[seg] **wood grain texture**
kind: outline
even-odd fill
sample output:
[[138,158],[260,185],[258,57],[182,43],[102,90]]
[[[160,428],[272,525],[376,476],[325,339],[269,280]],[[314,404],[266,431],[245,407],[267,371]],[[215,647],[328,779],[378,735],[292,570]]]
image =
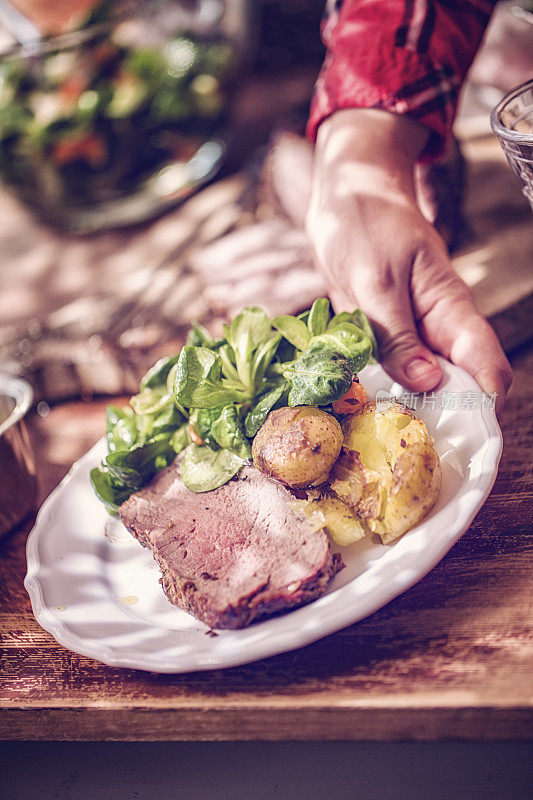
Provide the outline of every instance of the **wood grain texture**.
[[[514,358],[515,382],[502,421],[506,443],[499,476],[491,495],[467,533],[435,569],[418,584],[367,619],[303,649],[234,669],[173,676],[110,668],[61,648],[34,620],[23,584],[25,565],[24,546],[32,518],[0,543],[0,624],[2,639],[0,678],[0,739],[94,740],[309,740],[506,739],[527,738],[532,732],[531,696],[533,651],[531,573],[531,529],[532,515],[531,458],[533,403],[531,380],[533,353],[523,351]],[[41,500],[52,490],[74,461],[102,434],[104,401],[58,405],[46,418],[34,417],[30,424],[39,466]]]

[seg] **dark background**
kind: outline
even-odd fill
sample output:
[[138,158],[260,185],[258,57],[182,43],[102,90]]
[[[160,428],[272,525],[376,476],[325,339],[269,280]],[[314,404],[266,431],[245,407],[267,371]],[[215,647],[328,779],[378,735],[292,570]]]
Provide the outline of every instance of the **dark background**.
[[492,743],[349,743],[345,742],[305,743],[250,743],[159,742],[154,743],[11,743],[0,746],[1,779],[0,796],[3,800],[192,800],[340,800],[526,800],[532,796],[532,746],[522,742]]

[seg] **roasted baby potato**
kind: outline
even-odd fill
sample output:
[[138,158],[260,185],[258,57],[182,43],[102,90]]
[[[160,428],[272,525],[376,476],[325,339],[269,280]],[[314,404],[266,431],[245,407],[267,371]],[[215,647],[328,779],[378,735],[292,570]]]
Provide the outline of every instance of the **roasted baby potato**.
[[332,469],[330,479],[332,492],[352,509],[355,515],[365,522],[371,530],[379,535],[384,543],[393,542],[420,521],[435,503],[441,487],[441,471],[439,457],[424,424],[413,412],[397,403],[387,410],[377,410],[375,403],[367,403],[363,408],[344,420],[344,445],[340,457]]
[[343,439],[342,429],[338,421],[331,415],[316,407],[298,406],[293,408],[285,407],[271,412],[253,441],[252,454],[255,466],[262,472],[278,480],[285,485],[292,488],[303,488],[320,485],[327,480],[332,466],[339,456]]

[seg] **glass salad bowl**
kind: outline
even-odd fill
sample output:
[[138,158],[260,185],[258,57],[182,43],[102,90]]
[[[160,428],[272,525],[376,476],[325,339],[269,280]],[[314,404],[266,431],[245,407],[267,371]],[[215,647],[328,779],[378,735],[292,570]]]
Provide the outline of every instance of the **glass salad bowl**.
[[512,90],[503,98],[493,111],[491,117],[491,125],[499,140],[509,164],[519,180],[523,191],[533,210],[533,79]]
[[101,4],[77,30],[10,50],[0,61],[0,178],[42,218],[68,231],[83,232],[143,221],[185,197],[215,174],[225,154],[224,135],[237,52],[223,25],[223,3],[210,3],[211,15],[206,15],[201,1],[188,14],[174,4],[149,4],[137,14],[112,18],[107,10],[111,4]]

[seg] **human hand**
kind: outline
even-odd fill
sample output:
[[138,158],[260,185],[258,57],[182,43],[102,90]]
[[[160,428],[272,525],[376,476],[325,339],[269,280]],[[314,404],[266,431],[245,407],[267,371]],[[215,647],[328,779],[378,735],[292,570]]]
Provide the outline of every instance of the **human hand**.
[[452,268],[444,242],[420,211],[416,202],[413,174],[415,161],[424,144],[427,133],[419,124],[407,118],[372,109],[351,109],[338,112],[321,124],[316,145],[312,196],[307,218],[307,227],[319,265],[329,284],[330,294],[336,311],[349,310],[358,304],[371,320],[380,344],[383,366],[391,376],[413,391],[423,392],[435,388],[441,379],[441,371],[434,353],[439,353],[470,373],[486,393],[497,393],[497,411],[501,410],[512,379],[511,368],[493,330],[477,310],[469,289]]

